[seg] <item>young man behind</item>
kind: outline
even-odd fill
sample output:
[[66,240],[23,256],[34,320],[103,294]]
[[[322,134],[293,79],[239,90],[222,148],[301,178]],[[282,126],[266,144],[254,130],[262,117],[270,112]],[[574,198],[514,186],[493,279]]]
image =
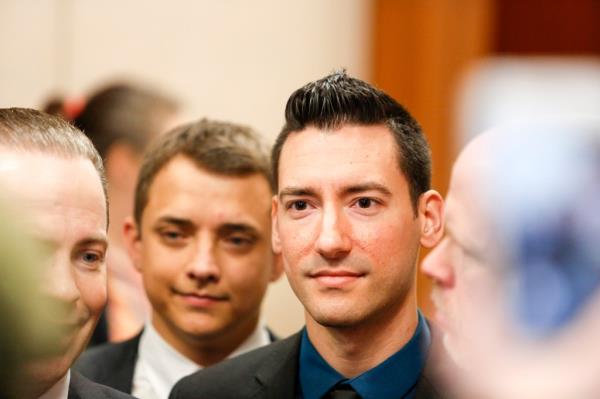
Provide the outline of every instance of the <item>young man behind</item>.
[[260,321],[260,307],[269,282],[279,278],[281,271],[274,261],[271,245],[270,203],[272,192],[268,153],[255,132],[248,128],[230,123],[202,120],[175,129],[155,141],[143,159],[135,196],[134,216],[126,221],[124,228],[126,242],[135,265],[142,274],[145,290],[152,306],[152,321],[134,338],[119,344],[111,344],[92,349],[82,357],[77,368],[89,378],[145,399],[166,398],[174,384],[182,377],[227,358],[270,343],[274,337]]

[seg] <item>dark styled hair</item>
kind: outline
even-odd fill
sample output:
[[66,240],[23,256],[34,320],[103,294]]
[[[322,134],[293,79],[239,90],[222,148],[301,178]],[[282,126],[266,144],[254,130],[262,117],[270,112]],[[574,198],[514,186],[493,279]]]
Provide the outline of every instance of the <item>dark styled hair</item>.
[[90,160],[97,172],[101,181],[108,209],[108,203],[106,179],[102,159],[90,140],[78,129],[60,117],[47,114],[36,110],[24,108],[7,108],[0,110],[0,145],[12,149],[29,152],[36,151],[61,157],[68,158],[80,157]]
[[377,125],[382,124],[388,127],[393,136],[397,146],[399,168],[408,181],[411,199],[415,213],[420,195],[431,188],[431,164],[430,149],[419,125],[406,109],[387,94],[363,81],[349,76],[342,70],[331,74],[319,80],[311,82],[292,93],[285,107],[285,124],[277,138],[272,151],[272,176],[274,187],[278,188],[278,170],[279,160],[283,146],[291,133],[301,131],[308,127],[330,130],[336,130],[347,124],[362,125]]
[[149,191],[154,178],[165,166],[168,162],[178,155],[184,155],[194,162],[201,168],[220,174],[228,176],[246,176],[256,173],[263,175],[267,182],[271,183],[270,165],[268,148],[261,139],[258,133],[249,127],[231,123],[203,119],[196,122],[183,125],[172,130],[151,144],[143,159],[135,191],[134,216],[136,223],[140,226],[143,211],[148,202]]
[[142,87],[135,86],[131,84],[114,84],[105,87],[92,94],[84,108],[73,122],[79,128],[91,139],[103,159],[105,159],[108,151],[115,142],[124,142],[141,154],[153,137],[163,132],[165,121],[177,112],[178,106],[175,101],[158,92]]

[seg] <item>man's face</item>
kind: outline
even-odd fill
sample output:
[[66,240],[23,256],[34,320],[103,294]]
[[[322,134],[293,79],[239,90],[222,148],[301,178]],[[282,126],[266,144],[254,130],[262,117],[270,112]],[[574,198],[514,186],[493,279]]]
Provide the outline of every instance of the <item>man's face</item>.
[[280,276],[274,265],[270,241],[270,224],[269,211],[271,192],[266,178],[259,174],[241,177],[220,175],[200,168],[184,155],[174,157],[155,177],[148,193],[148,202],[142,214],[141,231],[129,231],[134,261],[142,273],[146,291],[153,308],[153,324],[162,336],[178,348],[183,341],[210,342],[215,339],[239,340],[250,334],[258,321],[261,302],[269,282]]
[[385,126],[359,126],[347,125],[335,131],[323,131],[312,127],[290,134],[282,149],[278,176],[279,192],[273,200],[274,246],[276,252],[281,252],[285,271],[293,290],[305,307],[309,318],[324,326],[339,327],[364,325],[397,316],[409,308],[414,288],[414,268],[420,245],[421,231],[421,217],[415,217],[409,194],[408,183],[398,167],[397,148],[390,131]]
[[47,259],[46,272],[40,283],[51,302],[57,302],[59,312],[55,316],[56,327],[63,333],[57,357],[33,364],[31,370],[37,381],[54,382],[64,374],[85,347],[106,301],[106,274],[105,261],[107,225],[105,199],[100,179],[91,162],[83,158],[65,159],[56,156],[39,153],[18,152],[0,148],[0,184],[3,194],[20,208],[26,216],[27,227],[46,250],[43,254]]
[[497,307],[493,299],[503,296],[498,292],[500,279],[498,264],[491,259],[500,259],[500,248],[495,247],[499,241],[494,239],[493,229],[484,194],[485,181],[481,179],[481,173],[486,167],[482,154],[483,148],[479,145],[471,147],[460,156],[454,168],[446,201],[446,221],[445,236],[438,246],[433,249],[423,261],[421,267],[422,271],[433,280],[432,298],[436,308],[435,319],[444,332],[446,345],[454,354],[465,353],[464,344],[472,343],[477,335],[479,340],[485,335],[482,329],[490,328],[498,320]]

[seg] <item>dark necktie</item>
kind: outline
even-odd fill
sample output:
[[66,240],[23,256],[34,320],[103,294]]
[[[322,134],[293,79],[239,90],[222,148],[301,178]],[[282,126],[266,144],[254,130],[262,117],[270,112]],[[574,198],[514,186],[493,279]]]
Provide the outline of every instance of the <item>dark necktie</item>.
[[324,395],[323,399],[361,399],[361,397],[350,385],[346,384],[340,384],[342,385],[337,385],[332,388],[328,393]]

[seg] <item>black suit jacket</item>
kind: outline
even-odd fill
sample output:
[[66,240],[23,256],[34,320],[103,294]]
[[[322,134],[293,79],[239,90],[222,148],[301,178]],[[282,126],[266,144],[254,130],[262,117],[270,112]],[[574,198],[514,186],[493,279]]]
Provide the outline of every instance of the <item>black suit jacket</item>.
[[78,373],[72,370],[71,374],[68,395],[68,399],[129,399],[133,398],[132,396],[93,382],[82,376]]
[[[168,399],[296,399],[299,351],[301,339],[301,332],[290,337],[202,370],[180,380],[175,386]],[[420,377],[416,389],[416,399],[441,399],[445,398],[436,389],[430,378],[428,365]]]
[[128,340],[118,343],[107,343],[91,348],[84,352],[75,364],[73,368],[84,376],[95,382],[114,388],[122,392],[131,393],[134,370],[138,354],[138,349],[141,333]]
[[[139,343],[142,332],[139,334],[128,340],[118,343],[109,343],[94,347],[84,352],[73,367],[84,376],[95,382],[108,386],[123,392],[132,393],[133,376],[138,354]],[[267,328],[271,342],[277,341],[277,337]]]

